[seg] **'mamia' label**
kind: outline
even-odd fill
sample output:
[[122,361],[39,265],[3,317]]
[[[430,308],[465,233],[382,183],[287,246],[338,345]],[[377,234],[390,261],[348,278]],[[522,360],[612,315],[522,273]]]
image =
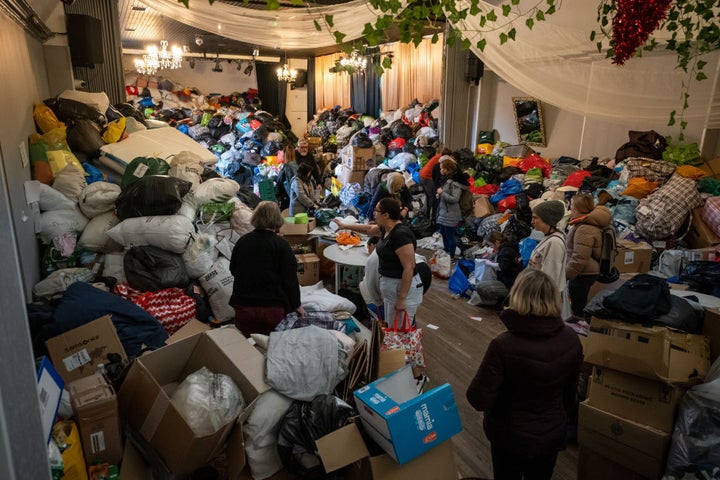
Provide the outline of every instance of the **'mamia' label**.
[[87,364],[91,362],[91,358],[87,350],[88,349],[82,349],[63,359],[64,366],[68,372],[70,372]]

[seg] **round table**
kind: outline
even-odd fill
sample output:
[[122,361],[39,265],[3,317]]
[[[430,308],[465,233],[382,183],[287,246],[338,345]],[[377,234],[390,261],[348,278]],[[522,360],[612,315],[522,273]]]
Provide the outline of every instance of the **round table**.
[[340,276],[340,268],[344,265],[364,267],[368,256],[367,250],[365,245],[352,247],[348,249],[340,249],[338,245],[334,244],[325,248],[322,253],[327,259],[335,263],[335,293],[337,293],[339,289]]

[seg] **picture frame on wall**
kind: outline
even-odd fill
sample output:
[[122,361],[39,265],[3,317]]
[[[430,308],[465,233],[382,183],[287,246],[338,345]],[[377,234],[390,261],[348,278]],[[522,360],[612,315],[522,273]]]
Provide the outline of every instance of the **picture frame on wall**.
[[512,97],[513,112],[515,119],[515,125],[519,143],[523,143],[529,146],[547,147],[547,139],[544,124],[541,101],[532,97]]

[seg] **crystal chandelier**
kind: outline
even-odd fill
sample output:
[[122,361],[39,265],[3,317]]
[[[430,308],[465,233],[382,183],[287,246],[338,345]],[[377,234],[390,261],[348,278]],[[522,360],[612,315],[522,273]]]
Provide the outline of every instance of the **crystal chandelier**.
[[134,59],[135,67],[138,73],[146,75],[154,75],[158,70],[171,69],[176,69],[181,68],[183,57],[181,48],[173,45],[168,51],[168,42],[164,40],[160,42],[160,49],[154,45],[148,46],[142,59]]
[[364,74],[367,66],[367,59],[361,55],[359,50],[353,49],[351,52],[349,57],[343,57],[340,61],[341,65],[345,67],[350,67],[354,69],[354,73]]
[[285,56],[285,62],[282,68],[277,68],[277,73],[278,81],[282,82],[293,83],[296,81],[297,75],[297,71],[289,68],[287,60],[287,53]]

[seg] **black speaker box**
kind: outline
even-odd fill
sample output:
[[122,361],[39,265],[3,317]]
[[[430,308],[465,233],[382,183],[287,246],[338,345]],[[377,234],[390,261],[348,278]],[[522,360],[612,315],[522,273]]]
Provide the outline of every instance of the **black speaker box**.
[[80,66],[91,67],[104,62],[102,47],[102,24],[101,20],[87,15],[75,14],[66,14],[67,22],[68,43],[70,49],[72,65],[76,67]]
[[470,51],[466,51],[465,56],[465,69],[464,73],[465,81],[469,82],[473,82],[478,86],[479,81],[482,77],[484,72],[484,66],[483,62]]

